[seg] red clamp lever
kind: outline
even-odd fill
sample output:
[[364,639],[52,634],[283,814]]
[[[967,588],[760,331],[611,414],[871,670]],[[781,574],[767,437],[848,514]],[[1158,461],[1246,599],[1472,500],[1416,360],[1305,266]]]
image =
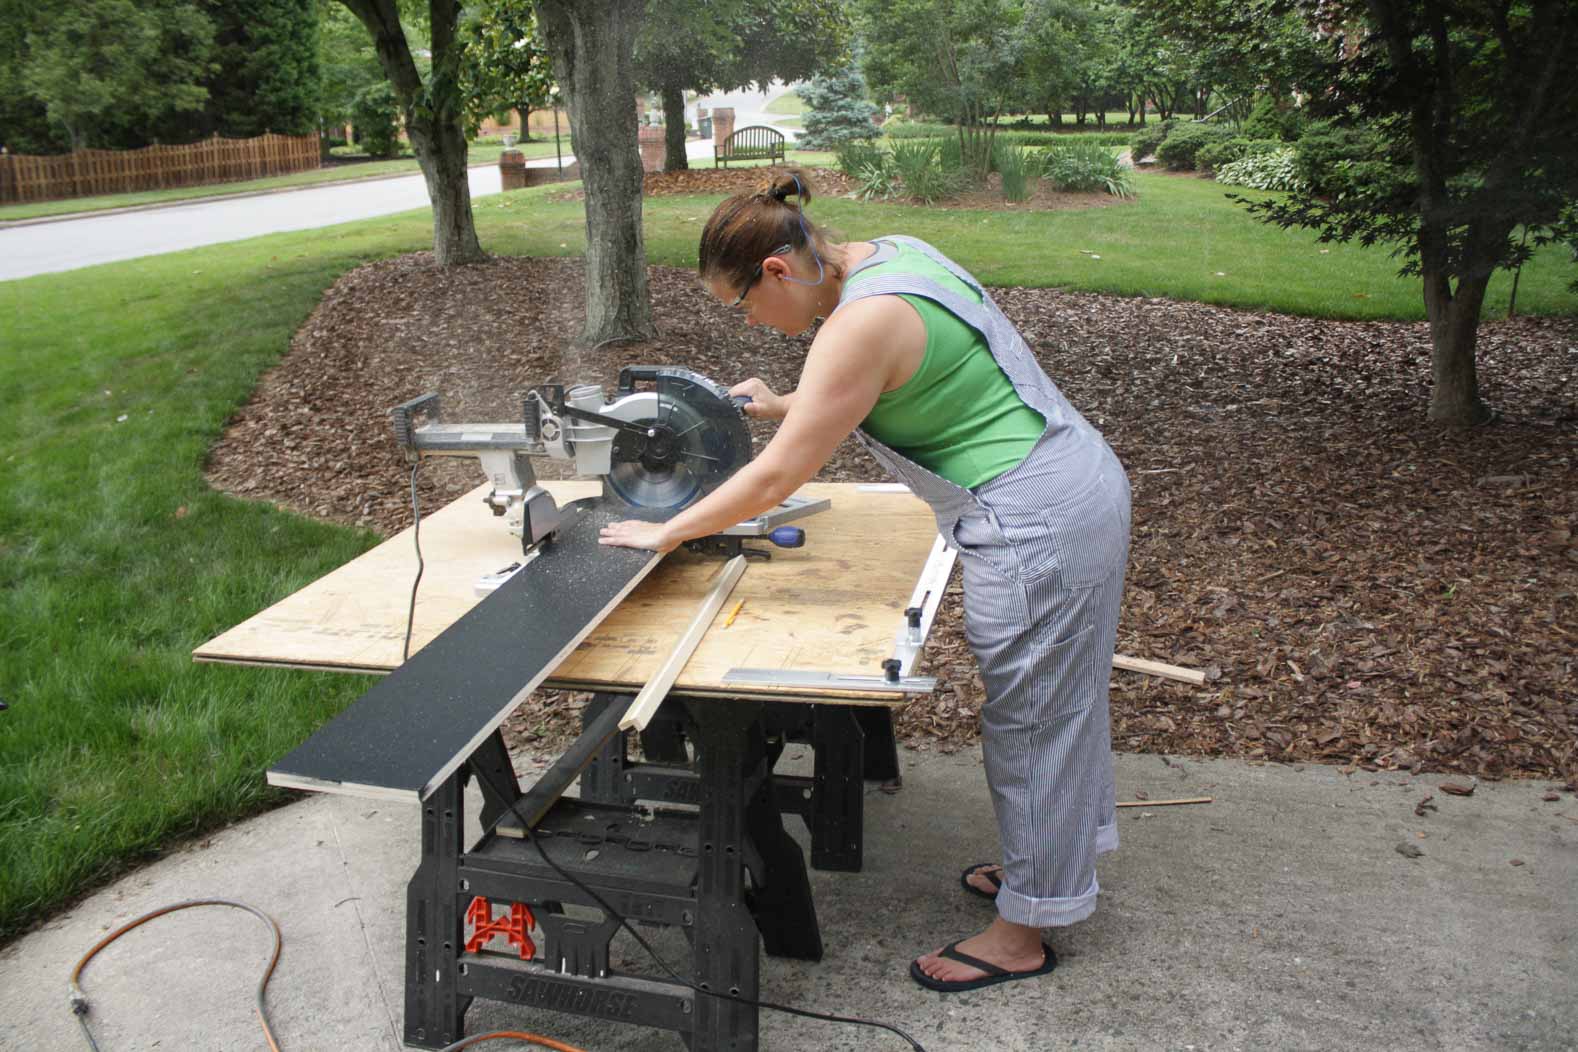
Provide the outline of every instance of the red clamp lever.
[[466,912],[466,922],[473,926],[473,935],[466,941],[465,950],[469,953],[478,952],[492,937],[503,935],[511,945],[517,947],[520,959],[529,960],[535,956],[535,944],[528,934],[536,920],[529,907],[519,902],[511,903],[509,914],[495,919],[492,915],[492,905],[486,897],[474,897]]

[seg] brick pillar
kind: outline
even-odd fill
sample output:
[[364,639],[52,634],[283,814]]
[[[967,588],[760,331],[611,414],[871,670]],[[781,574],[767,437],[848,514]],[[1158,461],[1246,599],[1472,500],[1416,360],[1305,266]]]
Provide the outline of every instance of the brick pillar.
[[505,150],[500,154],[498,163],[500,168],[502,190],[508,191],[524,188],[527,184],[524,153],[514,150]]
[[665,140],[665,129],[661,126],[638,127],[638,142],[644,172],[657,172],[663,169],[666,155]]
[[735,116],[734,109],[730,107],[716,107],[712,110],[714,145],[721,146],[734,131],[735,123]]

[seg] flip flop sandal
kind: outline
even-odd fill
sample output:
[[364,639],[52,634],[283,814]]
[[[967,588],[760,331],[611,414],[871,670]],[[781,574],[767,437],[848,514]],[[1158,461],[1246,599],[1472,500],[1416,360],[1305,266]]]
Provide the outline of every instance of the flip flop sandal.
[[940,951],[939,955],[959,962],[986,973],[981,977],[973,980],[949,981],[934,979],[922,971],[917,960],[911,962],[910,975],[921,986],[941,993],[955,993],[975,990],[1001,983],[1045,975],[1053,971],[1057,963],[1056,955],[1050,947],[1043,942],[1044,961],[1037,969],[1019,972],[1010,972],[990,963],[957,951],[957,940]]
[[[984,862],[974,864],[966,868],[961,875],[960,882],[964,889],[972,894],[995,902],[996,890],[1001,888],[1000,869],[990,873],[979,872],[987,867],[999,865],[992,862]],[[979,875],[995,886],[991,894],[976,887],[969,882],[969,877]]]

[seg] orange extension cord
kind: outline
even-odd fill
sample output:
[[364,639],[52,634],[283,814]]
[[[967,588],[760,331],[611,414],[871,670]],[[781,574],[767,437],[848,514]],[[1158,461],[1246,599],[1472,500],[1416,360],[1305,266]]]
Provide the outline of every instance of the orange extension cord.
[[[250,912],[269,927],[274,943],[270,959],[257,987],[255,1008],[271,1052],[281,1052],[267,1017],[264,1002],[266,988],[278,963],[282,947],[282,937],[277,922],[260,910],[247,904],[227,899],[200,899],[177,903],[149,912],[123,925],[102,938],[79,960],[71,972],[69,1002],[90,1048],[95,1052],[100,1052],[87,1023],[89,1002],[80,985],[81,974],[89,962],[102,950],[122,935],[157,917],[184,909],[202,906],[225,906]],[[440,1052],[457,1052],[485,1041],[510,1038],[560,1052],[586,1052],[580,1048],[532,1033],[513,1031],[501,1031],[467,1037],[446,1047]]]

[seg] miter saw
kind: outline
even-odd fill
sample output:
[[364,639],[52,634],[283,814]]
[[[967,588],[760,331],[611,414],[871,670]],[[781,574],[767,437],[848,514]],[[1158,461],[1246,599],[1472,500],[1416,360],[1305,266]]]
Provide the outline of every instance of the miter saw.
[[[602,477],[603,501],[631,509],[631,517],[652,518],[678,512],[716,489],[752,457],[751,439],[742,410],[748,398],[730,396],[726,388],[688,369],[665,366],[630,366],[621,370],[613,397],[606,399],[601,385],[540,385],[527,391],[520,423],[448,423],[441,421],[438,394],[423,395],[391,410],[397,440],[412,459],[434,456],[478,458],[493,487],[484,500],[520,539],[527,554],[562,527],[561,511],[551,494],[538,484],[531,458],[544,457],[573,462],[577,475]],[[728,555],[768,553],[741,547],[744,538],[765,538],[782,547],[799,547],[804,532],[783,524],[828,508],[829,501],[792,498],[771,511],[713,536],[689,542],[690,549]]]

